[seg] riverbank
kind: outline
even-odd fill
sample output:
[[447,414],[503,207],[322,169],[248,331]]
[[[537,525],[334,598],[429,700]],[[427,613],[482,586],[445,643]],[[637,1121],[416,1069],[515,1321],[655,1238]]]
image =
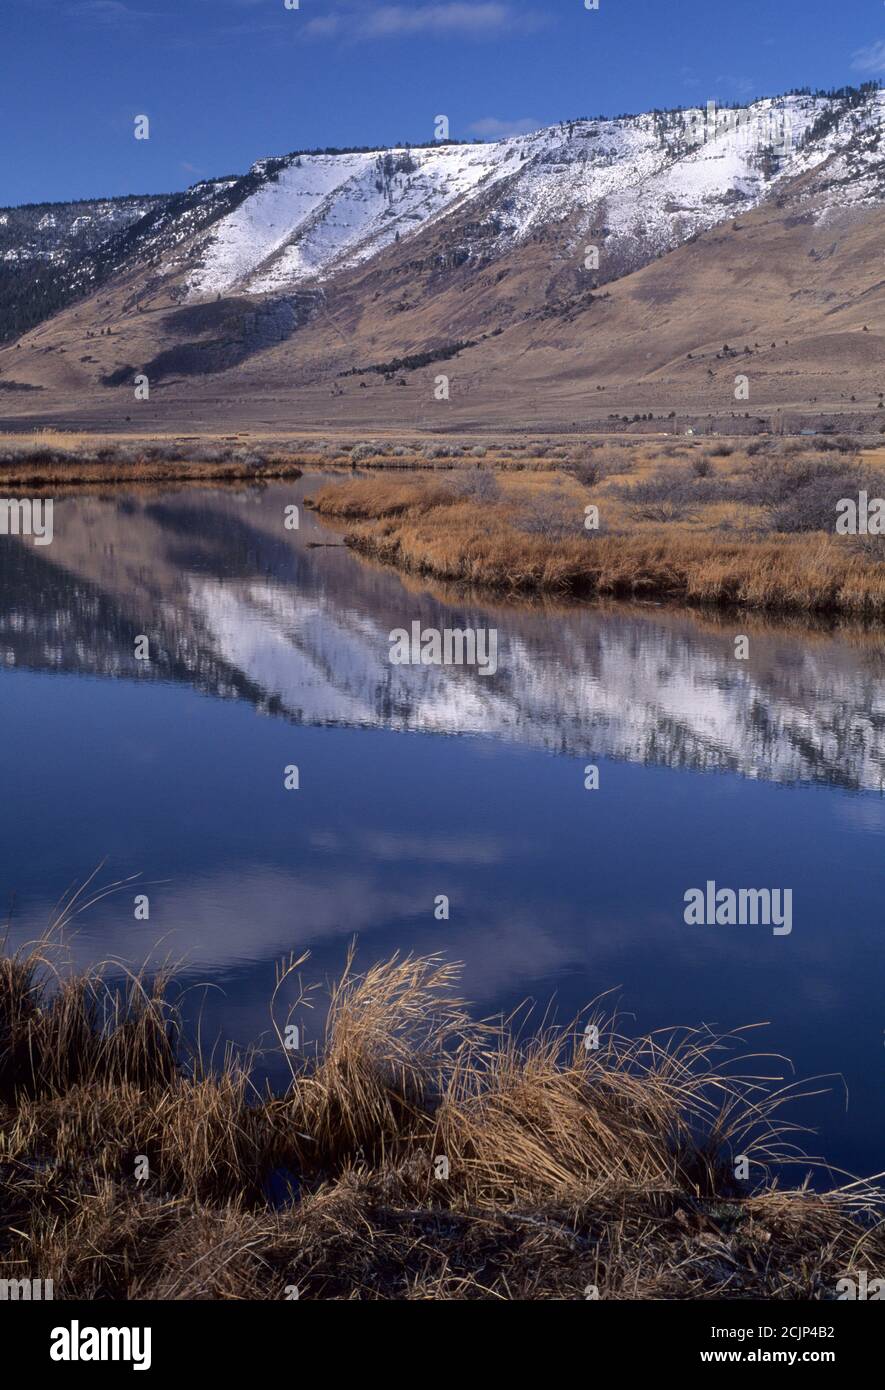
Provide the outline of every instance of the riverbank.
[[690,604],[735,605],[758,611],[832,615],[879,620],[885,617],[885,538],[835,535],[838,500],[872,488],[871,496],[885,494],[885,473],[877,456],[773,448],[748,457],[725,445],[718,454],[678,445],[667,455],[592,449],[568,469],[504,471],[478,466],[449,480],[438,477],[393,478],[374,475],[324,485],[308,502],[321,517],[349,524],[344,540],[355,550],[424,577],[486,586],[499,592],[656,599]]
[[[588,1013],[570,1028],[529,1038],[505,1027],[472,1023],[457,993],[457,971],[437,957],[392,959],[358,974],[351,961],[330,993],[324,1042],[313,1059],[288,1050],[292,1083],[283,1095],[258,1094],[246,1066],[230,1058],[218,1071],[207,1068],[186,1046],[170,980],[131,979],[118,989],[98,972],[75,979],[58,972],[55,953],[43,945],[29,954],[0,956],[0,1279],[52,1278],[56,1299],[282,1299],[295,1296],[318,1299],[834,1299],[838,1281],[885,1268],[884,1194],[860,1184],[824,1193],[784,1186],[780,1162],[797,1160],[778,1082],[758,1080],[773,1064],[749,1056],[747,1080],[722,1062],[729,1050],[704,1031],[625,1039],[600,1012]],[[270,1009],[280,1045],[307,1002],[296,986],[303,957],[282,968]]]
[[257,484],[300,477],[304,471],[340,476],[340,481],[322,483],[308,502],[322,518],[348,524],[345,540],[354,550],[427,580],[485,588],[501,596],[608,597],[876,622],[885,618],[885,536],[835,534],[840,499],[885,497],[885,451],[845,438],[786,439],[770,435],[747,439],[549,440],[445,441],[404,438],[357,440],[326,436],[98,439],[47,434],[0,440],[0,489],[62,492],[82,486],[228,482]]
[[301,477],[301,459],[289,449],[269,448],[257,449],[223,442],[201,443],[150,439],[126,441],[75,440],[49,435],[42,438],[0,438],[0,489],[64,489],[93,484],[117,485],[174,482],[260,481]]

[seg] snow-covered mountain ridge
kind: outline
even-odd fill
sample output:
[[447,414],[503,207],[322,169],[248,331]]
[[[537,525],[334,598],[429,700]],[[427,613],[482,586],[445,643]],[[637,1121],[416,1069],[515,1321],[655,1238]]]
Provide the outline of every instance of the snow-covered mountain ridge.
[[[515,365],[526,377],[519,408],[560,410],[547,387],[554,377],[583,402],[566,417],[582,415],[589,371],[599,392],[627,381],[632,412],[637,381],[654,378],[669,413],[682,380],[693,409],[708,393],[715,340],[779,344],[780,357],[757,367],[756,387],[783,401],[817,403],[824,384],[837,402],[877,388],[877,339],[854,340],[875,323],[885,189],[885,91],[875,83],[830,94],[795,94],[725,109],[706,107],[567,122],[497,142],[296,153],[262,159],[243,175],[207,180],[163,198],[0,210],[0,340],[16,343],[0,367],[10,384],[8,407],[24,411],[23,387],[94,398],[103,413],[109,389],[128,388],[136,371],[172,394],[192,378],[243,369],[243,401],[262,391],[319,390],[312,410],[352,409],[359,390],[368,405],[375,378],[342,387],[343,378],[391,363],[408,371],[394,386],[410,385],[412,365],[466,348],[461,384],[465,412],[470,391],[513,391]],[[846,380],[833,387],[837,361]]]
[[[446,145],[338,155],[305,155],[257,163],[250,172],[256,188],[187,250],[187,296],[278,293],[363,263],[394,242],[476,205],[478,216],[475,241],[458,246],[463,259],[478,251],[486,260],[553,228],[562,228],[564,254],[584,236],[602,238],[619,273],[762,201],[791,177],[827,172],[826,206],[885,200],[884,91],[869,87],[856,99],[797,96],[763,100],[741,109],[662,112],[608,120],[578,120],[486,145]],[[174,252],[163,264],[170,271],[181,262]]]

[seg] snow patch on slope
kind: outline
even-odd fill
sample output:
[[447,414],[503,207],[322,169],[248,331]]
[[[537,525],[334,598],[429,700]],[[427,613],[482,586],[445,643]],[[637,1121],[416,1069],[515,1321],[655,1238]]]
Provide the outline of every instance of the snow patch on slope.
[[191,277],[189,287],[193,294],[228,293],[234,290],[256,293],[280,290],[311,279],[321,279],[339,269],[365,261],[396,239],[442,212],[449,211],[481,185],[518,167],[519,151],[504,142],[487,146],[446,146],[422,150],[393,150],[384,154],[301,156],[222,222],[209,239],[199,268]]
[[[834,202],[859,201],[885,197],[879,143],[885,110],[885,93],[878,91],[851,107],[836,99],[799,96],[762,100],[740,110],[663,112],[608,120],[581,120],[489,144],[332,155],[304,155],[253,167],[260,187],[217,223],[199,247],[199,261],[186,282],[191,299],[217,294],[281,292],[365,262],[387,246],[483,198],[482,254],[502,254],[540,230],[561,227],[570,252],[580,237],[597,229],[639,259],[671,248],[728,217],[757,205],[785,180],[824,169]],[[468,257],[478,248],[470,228],[459,231],[451,248]]]

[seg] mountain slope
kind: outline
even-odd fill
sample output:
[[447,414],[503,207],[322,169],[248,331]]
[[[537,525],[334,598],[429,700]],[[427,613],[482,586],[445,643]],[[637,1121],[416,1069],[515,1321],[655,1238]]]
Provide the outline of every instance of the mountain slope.
[[[571,226],[576,236],[604,229],[607,239],[605,277],[633,267],[741,210],[757,205],[784,181],[838,159],[830,181],[839,205],[885,194],[879,141],[885,114],[884,94],[871,91],[859,102],[798,96],[761,101],[736,111],[656,113],[614,120],[581,120],[488,145],[450,146],[349,155],[294,157],[269,172],[263,164],[253,170],[262,185],[193,250],[199,263],[186,276],[188,299],[209,294],[281,292],[362,264],[392,242],[483,199],[489,213],[476,227],[481,257],[498,257],[547,228]],[[474,249],[468,237],[462,249],[469,256]]]
[[47,204],[0,208],[0,342],[14,338],[64,306],[84,290],[85,284],[78,274],[78,267],[116,235],[136,223],[167,200],[161,197],[133,197],[58,204]]
[[[101,287],[0,353],[0,386],[41,388],[40,407],[51,416],[170,428],[193,412],[276,424],[291,410],[317,422],[490,422],[513,412],[518,421],[601,418],[623,408],[733,410],[735,373],[751,372],[754,403],[795,406],[873,406],[883,379],[882,217],[885,206],[885,93],[872,86],[830,97],[792,96],[724,112],[662,112],[615,120],[577,121],[495,144],[303,155],[260,162],[245,177],[204,184],[160,203],[76,264],[83,284],[92,273]],[[32,411],[33,393],[6,389],[3,409]],[[432,387],[439,372],[452,376],[451,399],[438,409]],[[151,383],[151,401],[134,404],[133,377],[143,371]]]

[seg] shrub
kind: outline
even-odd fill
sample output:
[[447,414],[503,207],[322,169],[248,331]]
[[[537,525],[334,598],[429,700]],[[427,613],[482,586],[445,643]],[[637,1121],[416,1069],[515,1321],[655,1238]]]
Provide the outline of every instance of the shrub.
[[755,461],[738,486],[742,499],[768,508],[770,529],[784,532],[835,531],[837,501],[845,497],[856,497],[860,490],[881,491],[882,480],[856,458],[852,460],[833,460],[820,453],[793,454],[789,459],[766,458]]
[[733,495],[729,480],[699,474],[693,466],[680,468],[673,467],[661,469],[651,477],[631,486],[625,486],[619,489],[621,497],[633,503],[646,505],[666,503],[679,506],[695,505],[728,499]]
[[804,479],[788,497],[772,508],[770,519],[772,529],[780,532],[834,531],[837,517],[837,504],[841,498],[856,496],[860,489],[858,474],[834,472],[828,475],[823,473]]
[[583,508],[559,491],[536,496],[524,506],[517,520],[517,528],[525,534],[542,536],[551,539],[559,539],[582,536],[588,539],[600,534],[601,529],[591,533],[585,529]]
[[498,480],[494,473],[487,469],[477,467],[461,473],[454,479],[453,486],[458,495],[464,498],[488,501],[497,500],[500,494],[500,490]]
[[836,517],[836,505],[841,497],[855,496],[862,488],[871,486],[870,471],[862,467],[859,461],[832,461],[820,453],[805,453],[788,459],[762,458],[744,474],[737,493],[744,501],[769,508],[771,529],[785,532],[834,531]]
[[572,453],[572,466],[570,472],[585,486],[590,487],[609,477],[630,472],[636,466],[631,454],[627,449],[609,448],[601,448],[591,445],[586,445],[581,449]]

